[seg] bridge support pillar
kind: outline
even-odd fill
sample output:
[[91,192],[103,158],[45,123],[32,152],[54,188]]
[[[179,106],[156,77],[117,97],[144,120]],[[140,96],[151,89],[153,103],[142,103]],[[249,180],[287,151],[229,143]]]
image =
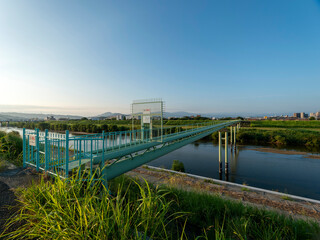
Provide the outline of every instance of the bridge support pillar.
[[225,175],[228,175],[228,134],[229,133],[225,132]]
[[[233,145],[233,137],[232,139],[233,133],[233,128],[234,127],[230,126],[230,137],[231,135],[230,142],[231,147]],[[231,149],[232,149],[233,148],[231,148]]]
[[[234,127],[234,149],[236,149],[236,127]],[[232,139],[232,136],[231,137]]]
[[222,144],[221,133],[219,130],[219,173],[221,177],[222,169],[222,164],[221,157],[222,153],[221,146]]

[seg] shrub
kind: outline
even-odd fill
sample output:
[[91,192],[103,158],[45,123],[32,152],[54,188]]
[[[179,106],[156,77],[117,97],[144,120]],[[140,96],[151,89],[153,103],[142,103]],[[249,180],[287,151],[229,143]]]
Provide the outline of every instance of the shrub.
[[184,164],[181,162],[177,160],[174,160],[172,166],[172,170],[181,172],[185,172]]

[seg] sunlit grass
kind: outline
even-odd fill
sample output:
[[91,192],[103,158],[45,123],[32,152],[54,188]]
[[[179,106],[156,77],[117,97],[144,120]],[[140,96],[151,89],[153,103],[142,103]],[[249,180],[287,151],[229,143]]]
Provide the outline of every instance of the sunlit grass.
[[91,180],[87,182],[79,181],[76,177],[66,181],[57,178],[53,181],[42,181],[38,184],[33,185],[27,189],[21,189],[18,194],[21,202],[21,208],[16,216],[7,223],[7,228],[20,222],[24,224],[12,232],[6,232],[2,237],[6,239],[310,239],[315,238],[319,232],[319,227],[317,223],[293,219],[275,212],[263,210],[247,206],[238,201],[225,200],[219,196],[163,186],[159,187],[150,186],[146,181],[140,182],[125,176],[121,176],[111,181],[108,190],[104,187],[101,181],[95,181]]

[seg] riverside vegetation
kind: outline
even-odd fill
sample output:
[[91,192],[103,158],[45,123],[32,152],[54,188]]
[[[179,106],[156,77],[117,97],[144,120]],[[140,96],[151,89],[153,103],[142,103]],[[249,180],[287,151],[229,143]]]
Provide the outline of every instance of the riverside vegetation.
[[[320,121],[267,121],[252,121],[244,125],[237,133],[236,137],[239,144],[254,145],[260,145],[264,146],[266,145],[280,147],[294,147],[303,148],[308,151],[316,152],[320,152]],[[216,143],[218,143],[218,133],[216,132],[207,138],[212,140]]]
[[320,230],[318,223],[309,221],[296,220],[278,213],[244,205],[238,201],[225,200],[218,196],[164,186],[156,187],[151,186],[146,182],[140,182],[126,176],[118,177],[109,183],[111,195],[100,182],[91,180],[87,182],[78,181],[76,173],[69,181],[62,180],[57,177],[54,182],[41,180],[39,184],[35,184],[26,189],[20,189],[17,194],[20,200],[20,209],[15,217],[11,218],[6,224],[7,228],[18,225],[14,231],[4,231],[0,237],[7,239],[265,239],[316,239]]
[[[103,131],[108,132],[122,131],[126,131],[131,129],[132,121],[130,120],[78,120],[56,121],[29,122],[10,122],[10,126],[14,127],[32,129],[39,128],[42,132],[46,129],[53,131],[63,131],[67,130],[75,132],[100,133]],[[175,126],[193,124],[205,122],[210,122],[210,120],[164,120],[163,124],[170,127]],[[135,120],[135,129],[140,129],[141,127],[140,120]],[[156,119],[153,123],[154,127],[160,126],[160,121]],[[219,123],[221,121],[215,121],[215,123]]]
[[22,139],[19,134],[18,132],[12,132],[7,134],[7,133],[0,131],[0,171],[4,169],[6,165],[5,161],[11,162],[13,164],[17,166],[21,166],[22,164]]

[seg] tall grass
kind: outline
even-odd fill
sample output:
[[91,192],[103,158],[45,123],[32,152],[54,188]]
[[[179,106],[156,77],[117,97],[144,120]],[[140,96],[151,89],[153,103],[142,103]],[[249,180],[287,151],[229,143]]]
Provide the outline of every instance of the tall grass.
[[[100,181],[93,182],[93,180],[86,182],[80,181],[76,178],[71,178],[70,181],[64,181],[59,178],[55,178],[54,183],[42,181],[38,184],[33,185],[27,189],[22,189],[19,195],[21,196],[21,209],[18,214],[8,222],[7,227],[14,225],[22,221],[24,224],[13,232],[6,233],[2,236],[8,239],[31,239],[35,238],[44,239],[154,239],[176,239],[177,236],[168,233],[167,228],[170,223],[180,217],[184,217],[182,213],[175,213],[169,214],[169,210],[173,202],[165,199],[166,191],[160,190],[151,190],[147,182],[143,188],[137,182],[131,182],[129,186],[117,185],[117,191],[115,196],[109,194],[103,186]],[[129,192],[131,187],[137,190],[135,199]]]
[[7,134],[4,132],[0,131],[0,157],[16,165],[21,166],[22,164],[22,154],[23,142],[21,137],[18,132],[11,132]]
[[281,215],[275,212],[263,210],[243,205],[241,202],[225,200],[218,196],[166,187],[154,188],[146,182],[139,183],[131,178],[121,176],[111,182],[109,188],[114,195],[109,194],[100,181],[91,180],[87,182],[79,181],[76,177],[66,181],[57,178],[52,182],[46,182],[42,180],[39,184],[34,184],[30,188],[20,190],[20,195],[21,208],[16,216],[7,223],[6,228],[22,223],[22,225],[12,232],[7,231],[0,236],[6,239],[265,239],[316,239],[319,233],[319,225],[313,222],[297,220]]
[[171,211],[178,211],[189,212],[186,231],[190,239],[192,239],[199,235],[203,235],[203,231],[205,231],[204,238],[207,239],[264,239],[262,240],[275,239],[291,240],[298,239],[319,239],[319,224],[315,222],[309,222],[301,220],[294,220],[293,218],[282,215],[276,212],[265,210],[243,205],[240,201],[225,200],[218,196],[209,194],[182,190],[183,189],[171,188],[171,195],[165,196],[168,198],[176,199],[177,204],[174,204]]

